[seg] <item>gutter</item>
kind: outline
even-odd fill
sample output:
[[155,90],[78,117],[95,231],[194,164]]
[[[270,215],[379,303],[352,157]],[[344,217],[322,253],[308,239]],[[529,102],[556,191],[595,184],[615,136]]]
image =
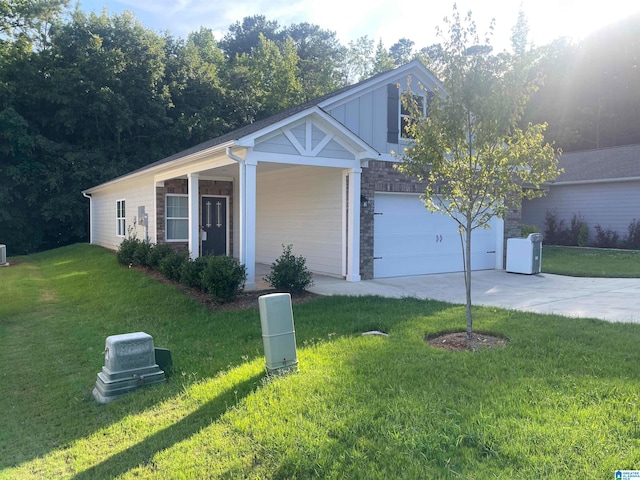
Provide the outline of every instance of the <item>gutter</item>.
[[588,184],[607,183],[629,182],[634,181],[640,181],[640,177],[621,177],[617,178],[596,179],[592,180],[582,180],[570,181],[550,182],[545,185],[553,186],[572,185]]

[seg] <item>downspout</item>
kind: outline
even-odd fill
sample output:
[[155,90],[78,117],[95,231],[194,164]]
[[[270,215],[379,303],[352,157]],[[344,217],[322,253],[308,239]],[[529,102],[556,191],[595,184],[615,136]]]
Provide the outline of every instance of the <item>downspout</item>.
[[238,254],[239,259],[241,263],[244,263],[246,258],[246,244],[245,240],[246,224],[246,200],[241,197],[245,192],[245,163],[244,159],[234,154],[232,150],[233,146],[226,146],[226,155],[231,159],[235,161],[239,164],[239,190],[240,197],[239,202],[240,206],[239,215],[240,219],[239,239],[240,248]]
[[93,205],[92,198],[91,194],[88,194],[82,191],[82,195],[90,200],[90,210],[89,215],[90,213],[89,226],[89,244],[92,244],[93,240]]

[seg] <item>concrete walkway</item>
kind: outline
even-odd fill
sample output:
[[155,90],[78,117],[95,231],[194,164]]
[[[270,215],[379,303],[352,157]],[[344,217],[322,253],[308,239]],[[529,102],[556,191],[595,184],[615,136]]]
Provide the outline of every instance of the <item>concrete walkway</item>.
[[[474,305],[496,306],[517,310],[557,314],[574,317],[600,318],[607,321],[640,323],[640,279],[613,279],[568,277],[548,274],[528,275],[508,273],[503,270],[487,270],[472,272],[472,301]],[[321,295],[377,295],[394,298],[409,297],[434,299],[459,304],[465,304],[465,291],[463,273],[444,274],[404,277],[354,282],[350,282],[330,277],[314,276],[315,285],[308,290]]]

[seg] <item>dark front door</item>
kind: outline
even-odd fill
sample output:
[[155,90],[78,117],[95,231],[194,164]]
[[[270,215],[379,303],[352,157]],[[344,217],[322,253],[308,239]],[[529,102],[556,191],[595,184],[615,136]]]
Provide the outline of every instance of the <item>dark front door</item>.
[[203,231],[202,240],[202,255],[225,255],[227,252],[227,197],[221,197],[203,196],[201,200],[201,226]]

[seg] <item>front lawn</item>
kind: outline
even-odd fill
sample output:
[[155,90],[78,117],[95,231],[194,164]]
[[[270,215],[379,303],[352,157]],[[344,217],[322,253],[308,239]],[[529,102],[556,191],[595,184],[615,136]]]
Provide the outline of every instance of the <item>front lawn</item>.
[[543,245],[542,272],[569,276],[588,277],[635,278],[640,278],[640,251],[634,250],[626,250],[574,247],[551,246]]
[[[636,347],[640,326],[476,307],[474,328],[508,338],[507,347],[476,352],[454,352],[432,348],[423,341],[425,334],[465,328],[464,308],[443,303],[405,299],[325,297],[294,306],[300,370],[296,374],[266,380],[258,309],[215,312],[138,271],[117,266],[114,254],[84,244],[17,259],[17,264],[0,270],[0,386],[0,478],[169,478],[506,478],[613,478],[615,469],[636,469],[640,463],[640,350]],[[141,330],[153,335],[156,345],[171,348],[175,364],[167,383],[143,389],[104,406],[92,401],[91,392],[102,363],[105,336]],[[359,335],[372,328],[389,332],[388,338]]]

